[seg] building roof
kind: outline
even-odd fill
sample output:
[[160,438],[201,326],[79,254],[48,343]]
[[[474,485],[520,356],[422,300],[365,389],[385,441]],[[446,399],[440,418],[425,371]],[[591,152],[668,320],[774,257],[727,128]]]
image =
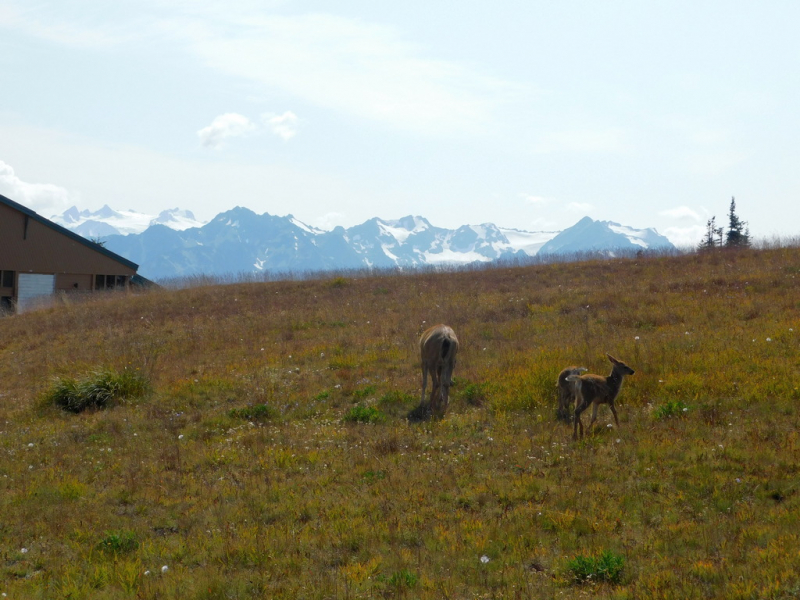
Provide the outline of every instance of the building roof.
[[34,211],[0,194],[0,204],[4,204],[18,211],[61,234],[66,236],[73,240],[130,268],[138,270],[139,265],[105,248],[100,244],[91,241],[67,229],[40,215]]

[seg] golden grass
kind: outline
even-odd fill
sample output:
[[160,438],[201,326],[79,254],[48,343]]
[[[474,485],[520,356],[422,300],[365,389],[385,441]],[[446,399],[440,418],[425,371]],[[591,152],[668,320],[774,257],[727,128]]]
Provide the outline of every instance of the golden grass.
[[[0,320],[0,592],[11,598],[572,598],[800,598],[798,360],[800,249],[783,248],[461,272],[216,286],[111,296]],[[622,426],[613,429],[606,407],[585,441],[571,441],[571,425],[555,421],[556,378],[562,367],[576,363],[607,375],[606,350],[636,369],[616,400]],[[449,413],[442,421],[410,426],[403,417],[419,400],[418,334],[437,321],[452,325],[461,343]],[[75,415],[42,404],[55,378],[78,378],[103,369],[144,374],[153,385],[152,395]],[[613,555],[625,559],[620,580],[577,583],[568,565]],[[347,414],[383,415],[374,422],[344,421]]]

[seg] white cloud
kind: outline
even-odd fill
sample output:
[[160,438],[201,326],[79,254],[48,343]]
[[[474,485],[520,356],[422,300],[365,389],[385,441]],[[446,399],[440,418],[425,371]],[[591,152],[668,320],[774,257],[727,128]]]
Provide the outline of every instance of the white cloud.
[[686,206],[681,206],[665,210],[658,212],[659,216],[664,216],[676,219],[688,219],[699,222],[706,220],[698,212]]
[[296,135],[299,121],[298,117],[292,111],[287,111],[281,115],[276,115],[269,113],[262,115],[262,119],[274,134],[287,141]]
[[0,7],[0,29],[7,28],[67,46],[103,48],[115,45],[183,45],[184,49],[218,71],[253,82],[269,95],[279,90],[307,103],[418,134],[447,135],[491,131],[499,112],[507,102],[530,99],[532,87],[479,73],[472,65],[431,57],[427,48],[407,41],[400,29],[359,19],[321,13],[278,15],[273,10],[286,2],[235,1],[233,8],[226,3],[209,0],[200,3],[181,0],[144,0],[138,3],[120,3],[111,10],[97,12],[88,0],[65,0],[59,3],[39,2],[34,8],[11,0]]
[[343,213],[335,212],[330,212],[316,219],[314,225],[321,229],[330,231],[337,226],[347,226],[346,217]]
[[703,237],[706,231],[705,226],[697,225],[696,226],[680,227],[669,227],[663,230],[663,234],[676,246],[680,248],[687,247],[692,247],[697,245]]
[[586,213],[591,211],[595,208],[592,204],[586,203],[571,202],[566,207],[568,211],[573,212],[579,212]]
[[17,177],[13,168],[6,163],[0,160],[0,193],[13,200],[47,217],[61,213],[71,206],[70,193],[64,188],[53,184],[31,183],[26,182]]
[[226,141],[231,138],[243,136],[254,131],[257,126],[246,117],[236,113],[226,113],[215,118],[210,125],[198,131],[197,134],[203,146],[216,149],[223,147]]
[[269,89],[278,89],[311,104],[417,133],[438,135],[487,130],[499,105],[510,98],[529,94],[522,86],[479,74],[459,63],[425,57],[421,48],[406,41],[393,28],[325,14],[309,14],[290,16],[265,16],[236,20],[232,19],[218,27],[206,23],[180,29],[191,49],[215,69],[259,83]]
[[533,195],[523,193],[519,195],[527,202],[531,204],[541,206],[549,204],[554,201],[551,199],[546,197]]

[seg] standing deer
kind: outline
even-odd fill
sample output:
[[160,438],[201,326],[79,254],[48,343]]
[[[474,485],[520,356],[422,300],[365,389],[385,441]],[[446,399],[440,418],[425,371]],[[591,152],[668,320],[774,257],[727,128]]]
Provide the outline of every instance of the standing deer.
[[429,408],[431,414],[439,418],[443,417],[447,410],[449,399],[449,391],[452,381],[452,376],[455,366],[459,343],[455,333],[451,327],[443,324],[439,324],[429,328],[422,334],[419,342],[422,366],[422,393],[420,407],[424,406],[428,372],[430,372],[432,387]]
[[570,366],[561,371],[558,377],[557,384],[559,395],[557,411],[557,419],[565,421],[570,421],[575,407],[575,385],[574,380],[567,381],[570,375],[580,376],[589,369],[582,367]]
[[580,414],[591,404],[593,406],[592,417],[587,429],[591,428],[596,419],[599,405],[608,404],[617,427],[619,424],[614,402],[620,391],[624,376],[634,374],[634,370],[621,361],[614,358],[609,354],[605,354],[612,364],[612,372],[608,377],[592,374],[579,375],[575,374],[568,375],[565,379],[575,385],[575,405],[573,438],[578,440],[578,431],[580,427],[580,437],[584,436],[584,429]]

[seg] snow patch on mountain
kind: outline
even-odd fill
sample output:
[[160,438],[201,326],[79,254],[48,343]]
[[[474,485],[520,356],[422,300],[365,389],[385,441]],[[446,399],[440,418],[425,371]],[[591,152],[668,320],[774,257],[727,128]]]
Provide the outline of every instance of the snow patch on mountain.
[[101,209],[93,212],[88,210],[79,210],[74,206],[68,209],[61,214],[50,217],[52,221],[85,237],[102,237],[112,235],[119,235],[140,234],[153,225],[162,224],[179,231],[194,227],[201,227],[204,223],[196,219],[191,211],[183,210],[177,208],[163,211],[158,215],[151,215],[132,210],[115,210],[105,204]]

